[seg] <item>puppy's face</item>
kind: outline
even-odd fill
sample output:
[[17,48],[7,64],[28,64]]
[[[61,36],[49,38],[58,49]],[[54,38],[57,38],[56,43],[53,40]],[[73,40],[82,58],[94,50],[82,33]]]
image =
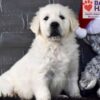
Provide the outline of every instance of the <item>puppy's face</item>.
[[67,7],[57,4],[49,4],[51,5],[47,5],[47,6],[42,8],[38,11],[36,16],[34,17],[32,22],[31,25],[31,29],[36,35],[40,35],[44,37],[44,38],[49,40],[50,41],[59,41],[63,38],[69,34],[73,32],[78,25],[78,23],[76,19],[75,20],[75,16],[71,10]]
[[57,6],[58,7],[54,7],[53,5],[53,8],[49,6],[50,7],[46,7],[48,8],[46,9],[43,8],[40,13],[40,28],[42,35],[50,40],[55,41],[59,40],[67,33],[69,33],[66,31],[70,31],[69,30],[70,25],[68,24],[70,24],[68,18],[66,17],[66,13],[63,11],[61,11],[61,8]]

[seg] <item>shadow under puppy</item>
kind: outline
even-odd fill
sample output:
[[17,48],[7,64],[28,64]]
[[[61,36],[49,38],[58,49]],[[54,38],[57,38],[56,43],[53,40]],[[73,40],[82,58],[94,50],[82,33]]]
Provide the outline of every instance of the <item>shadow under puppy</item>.
[[36,99],[37,100],[50,100],[51,96],[55,96],[59,94],[63,90],[65,90],[67,94],[71,97],[80,97],[80,93],[78,85],[78,73],[79,59],[78,44],[76,43],[74,31],[78,27],[78,23],[72,10],[67,7],[63,6],[59,4],[51,4],[42,8],[37,12],[35,17],[33,18],[30,29],[35,33],[36,37],[29,50],[27,54],[21,59],[13,65],[11,69],[10,69],[2,75],[0,77],[0,96],[12,96],[17,93],[19,97],[26,99],[31,99],[34,95]]

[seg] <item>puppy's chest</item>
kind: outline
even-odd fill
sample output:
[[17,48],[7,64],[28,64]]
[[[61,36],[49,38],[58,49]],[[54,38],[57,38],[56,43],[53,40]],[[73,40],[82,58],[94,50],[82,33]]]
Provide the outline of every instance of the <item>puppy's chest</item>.
[[46,61],[47,59],[47,61],[50,66],[60,66],[66,63],[67,63],[67,55],[64,49],[57,47],[59,48],[51,48],[53,47],[49,48],[45,58]]
[[46,62],[46,66],[45,67],[46,71],[45,75],[47,79],[48,77],[50,81],[50,78],[52,80],[56,78],[56,80],[57,78],[60,84],[61,78],[60,80],[61,77],[64,78],[64,74],[67,73],[68,69],[67,70],[68,62],[70,60],[68,60],[66,52],[63,48],[50,48],[49,47],[48,52],[45,59],[44,59]]

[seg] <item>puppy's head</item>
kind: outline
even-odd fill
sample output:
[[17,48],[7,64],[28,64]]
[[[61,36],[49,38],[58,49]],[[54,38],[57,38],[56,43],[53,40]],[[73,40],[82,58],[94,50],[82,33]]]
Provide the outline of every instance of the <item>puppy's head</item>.
[[75,15],[72,10],[65,6],[63,6],[59,4],[50,4],[42,8],[37,12],[35,17],[33,19],[31,25],[31,27],[30,27],[32,31],[37,35],[35,36],[40,35],[46,39],[48,39],[50,41],[59,41],[63,38],[69,34],[73,33],[74,31],[78,26],[78,22],[75,16]]

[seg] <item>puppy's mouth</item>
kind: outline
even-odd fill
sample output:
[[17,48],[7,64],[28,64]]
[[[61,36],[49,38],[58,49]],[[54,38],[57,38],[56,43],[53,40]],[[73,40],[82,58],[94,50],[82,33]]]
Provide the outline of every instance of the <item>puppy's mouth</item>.
[[60,33],[58,32],[54,32],[50,34],[49,39],[52,41],[56,41],[56,42],[61,40],[62,37]]
[[59,41],[61,40],[61,37],[57,36],[53,37],[49,37],[49,40],[58,42]]
[[51,30],[50,34],[49,39],[53,41],[60,41],[62,37],[62,36],[58,30],[59,29],[51,29]]

